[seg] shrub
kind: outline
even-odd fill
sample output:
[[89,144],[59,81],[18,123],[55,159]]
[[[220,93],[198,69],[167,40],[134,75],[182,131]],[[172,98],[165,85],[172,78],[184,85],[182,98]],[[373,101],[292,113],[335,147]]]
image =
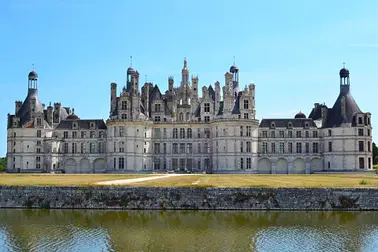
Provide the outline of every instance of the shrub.
[[369,183],[365,180],[362,180],[358,183],[361,185],[366,185]]

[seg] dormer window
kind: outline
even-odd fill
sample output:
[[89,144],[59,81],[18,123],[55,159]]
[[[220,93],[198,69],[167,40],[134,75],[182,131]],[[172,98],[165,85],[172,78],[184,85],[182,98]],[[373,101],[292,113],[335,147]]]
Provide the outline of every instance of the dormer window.
[[292,122],[289,122],[288,124],[288,128],[292,128],[293,126],[292,127]]
[[94,122],[90,122],[90,128],[93,129],[95,128],[95,123]]
[[77,129],[78,125],[77,126],[77,122],[73,122],[72,124],[72,128],[75,129]]
[[270,124],[271,128],[275,128],[275,122],[271,122],[271,126]]
[[307,121],[305,124],[305,128],[308,128],[309,127],[309,123]]
[[362,124],[363,122],[362,121],[362,117],[358,117],[358,124]]

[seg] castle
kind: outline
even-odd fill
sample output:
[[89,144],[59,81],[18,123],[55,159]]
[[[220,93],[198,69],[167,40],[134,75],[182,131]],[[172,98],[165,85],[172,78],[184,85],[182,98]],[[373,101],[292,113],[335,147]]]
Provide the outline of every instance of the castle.
[[202,97],[199,96],[199,80],[197,76],[190,76],[186,58],[182,70],[180,84],[175,86],[173,77],[168,77],[168,90],[162,93],[158,86],[147,82],[139,90],[140,84],[139,73],[130,66],[126,74],[126,83],[118,91],[116,83],[110,83],[110,115],[106,122],[101,119],[80,119],[74,110],[57,103],[47,106],[41,103],[38,96],[38,74],[33,71],[28,74],[28,93],[24,102],[16,101],[14,115],[8,114],[7,141],[8,172],[44,172],[61,171],[67,173],[141,172],[166,171],[189,172],[301,174],[323,171],[365,170],[372,169],[372,137],[371,114],[362,112],[351,95],[349,73],[345,67],[340,70],[340,92],[332,108],[316,102],[308,117],[302,113],[298,113],[292,118],[264,119],[259,122],[255,117],[255,84],[250,84],[244,89],[239,89],[239,69],[234,63],[225,74],[224,87],[217,81],[212,85],[202,87]]

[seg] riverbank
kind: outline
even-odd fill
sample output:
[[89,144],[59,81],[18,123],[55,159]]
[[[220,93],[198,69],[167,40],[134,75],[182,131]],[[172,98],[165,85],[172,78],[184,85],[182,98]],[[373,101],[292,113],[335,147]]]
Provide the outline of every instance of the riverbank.
[[368,210],[378,210],[378,188],[188,188],[176,187],[170,188],[122,187],[93,186],[89,187],[38,187],[0,186],[0,208],[36,208],[77,209],[145,209],[168,210],[351,210],[355,211]]

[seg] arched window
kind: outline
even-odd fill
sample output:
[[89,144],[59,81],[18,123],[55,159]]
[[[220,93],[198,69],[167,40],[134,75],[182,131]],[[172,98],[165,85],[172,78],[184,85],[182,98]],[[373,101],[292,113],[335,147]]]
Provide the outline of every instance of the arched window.
[[186,114],[186,121],[189,121],[190,119],[190,113],[188,111]]
[[190,139],[192,138],[192,130],[193,129],[189,128],[187,130],[187,138]]
[[179,121],[183,121],[184,119],[183,113],[180,113],[179,116]]
[[180,130],[180,138],[185,138],[185,130],[186,129],[182,128]]
[[173,130],[173,138],[176,139],[178,138],[178,130],[179,129],[175,128]]

